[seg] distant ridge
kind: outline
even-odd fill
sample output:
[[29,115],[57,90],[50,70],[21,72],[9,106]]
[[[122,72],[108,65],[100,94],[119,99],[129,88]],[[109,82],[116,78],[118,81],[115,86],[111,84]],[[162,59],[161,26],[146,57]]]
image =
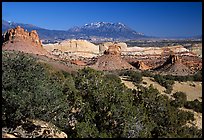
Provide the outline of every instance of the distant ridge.
[[52,30],[41,28],[31,24],[26,24],[20,23],[10,22],[3,20],[2,21],[2,32],[4,32],[8,30],[9,29],[14,28],[18,26],[20,26],[26,30],[31,31],[31,30],[35,30],[38,32],[40,39],[45,40],[49,40],[53,41],[56,40],[75,39],[84,39],[92,41],[107,41],[122,40],[126,40],[148,38],[148,36],[146,36],[142,33],[137,32],[126,25],[122,23],[98,22],[87,24],[81,27],[75,27],[71,28],[68,30]]
[[[35,30],[38,32],[40,39],[44,41],[42,42],[45,43],[55,43],[53,42],[69,39],[82,39],[94,42],[115,41],[139,40],[148,39],[202,39],[202,35],[191,36],[187,37],[158,37],[146,35],[142,33],[136,31],[132,29],[126,25],[120,22],[116,23],[106,22],[96,22],[85,24],[86,25],[80,27],[76,26],[71,28],[67,30],[51,30],[43,28],[30,24],[18,23],[2,20],[2,33],[3,33],[9,29],[19,26],[29,31]],[[44,40],[49,40],[49,42],[45,42]]]

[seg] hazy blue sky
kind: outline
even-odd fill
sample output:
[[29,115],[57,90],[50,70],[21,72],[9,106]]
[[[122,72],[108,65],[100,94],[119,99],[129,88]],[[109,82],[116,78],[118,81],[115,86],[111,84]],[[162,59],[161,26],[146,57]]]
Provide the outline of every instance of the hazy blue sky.
[[125,24],[137,31],[143,33],[147,35],[158,36],[181,36],[202,35],[202,2],[3,2],[2,5],[3,10],[2,12],[2,16],[4,20],[37,25],[37,26],[49,29],[55,29],[66,30],[74,26],[82,26],[87,23],[95,22],[99,21],[110,22],[120,22]]

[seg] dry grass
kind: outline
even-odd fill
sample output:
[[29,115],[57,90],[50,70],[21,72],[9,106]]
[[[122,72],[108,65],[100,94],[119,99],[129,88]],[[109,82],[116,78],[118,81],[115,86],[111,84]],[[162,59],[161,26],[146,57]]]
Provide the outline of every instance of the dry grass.
[[[173,90],[171,95],[170,94],[166,94],[164,91],[167,89],[156,82],[152,81],[150,77],[143,77],[143,82],[142,80],[141,85],[145,87],[149,87],[152,84],[154,88],[157,88],[161,94],[164,94],[168,96],[169,98],[174,99],[172,96],[176,91],[180,91],[185,92],[187,96],[187,100],[190,101],[195,100],[193,99],[197,99],[200,101],[202,101],[203,100],[199,97],[202,97],[202,82],[189,82],[191,81],[185,82],[180,82],[175,81],[175,83],[173,86]],[[194,115],[194,119],[196,120],[188,122],[186,125],[190,127],[191,126],[195,126],[199,129],[202,129],[202,113],[199,113],[192,110],[193,109],[180,108],[181,110],[188,111],[192,112]],[[120,77],[123,84],[124,83],[128,88],[132,89],[136,89],[136,87],[133,83],[133,82],[125,80],[128,78],[124,77]],[[146,84],[142,83],[145,82],[146,82]]]
[[202,102],[202,82],[195,82],[191,81],[183,82],[179,82],[175,81],[175,85],[174,83],[173,88],[172,94],[173,93],[180,91],[186,93],[187,97],[188,102],[189,101],[192,101],[196,99],[197,99]]
[[131,89],[136,89],[136,87],[133,83],[133,82],[127,80],[127,77],[123,76],[124,77],[120,77],[120,78],[122,82],[122,84],[123,82],[125,86]]
[[145,82],[148,84],[141,84],[142,86],[147,87],[148,87],[152,84],[154,88],[158,89],[158,91],[162,94],[164,94],[168,96],[169,98],[174,99],[172,96],[164,92],[166,89],[166,88],[162,86],[158,83],[154,81],[152,81],[150,77],[143,77],[143,79],[142,83]]
[[192,126],[196,126],[198,129],[202,129],[202,113],[199,113],[192,110],[193,109],[179,108],[182,110],[192,112],[194,115],[194,119],[196,120],[188,122],[186,125],[190,127]]

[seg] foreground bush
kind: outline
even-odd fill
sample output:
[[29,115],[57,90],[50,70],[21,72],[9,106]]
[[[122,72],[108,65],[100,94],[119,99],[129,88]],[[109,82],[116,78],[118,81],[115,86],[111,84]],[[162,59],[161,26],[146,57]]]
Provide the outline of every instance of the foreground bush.
[[186,102],[187,102],[187,97],[185,93],[183,92],[177,92],[173,94],[173,98],[174,96],[175,100],[171,101],[171,105],[177,107],[183,107]]
[[197,112],[203,113],[202,112],[202,102],[198,101],[200,100],[195,99],[194,101],[187,101],[184,105],[185,108],[192,109]]
[[155,81],[159,83],[160,85],[165,87],[166,89],[166,93],[170,94],[173,89],[172,87],[174,83],[174,80],[166,78],[165,76],[159,75],[157,74],[153,76]]
[[132,82],[138,83],[142,82],[142,76],[141,72],[133,71],[126,71],[124,74],[124,76],[128,76],[129,80],[134,81]]
[[39,119],[53,123],[63,131],[66,132],[69,138],[139,138],[161,138],[184,137],[202,137],[202,131],[192,127],[191,128],[185,127],[185,123],[189,120],[192,120],[192,114],[187,113],[178,109],[170,104],[168,97],[159,93],[157,89],[155,89],[151,86],[147,88],[142,86],[137,85],[137,89],[131,90],[125,87],[118,76],[101,72],[88,68],[83,69],[72,75],[68,73],[59,71],[49,66],[49,65],[37,62],[34,58],[21,54],[3,52],[2,75],[3,84],[2,85],[2,120],[3,126],[11,127],[15,127],[23,120],[27,118]]

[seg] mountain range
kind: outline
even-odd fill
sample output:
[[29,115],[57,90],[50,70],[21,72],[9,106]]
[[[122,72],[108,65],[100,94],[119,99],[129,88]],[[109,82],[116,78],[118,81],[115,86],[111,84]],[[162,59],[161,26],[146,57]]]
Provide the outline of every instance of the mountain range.
[[[140,33],[132,29],[126,25],[122,23],[118,22],[119,23],[101,22],[96,22],[83,25],[85,26],[78,27],[78,26],[71,28],[67,30],[52,30],[46,29],[30,24],[19,23],[4,21],[6,20],[2,20],[2,33],[11,28],[16,28],[14,27],[20,26],[30,32],[32,30],[36,30],[39,34],[41,41],[42,39],[44,43],[48,43],[68,39],[83,39],[88,40],[93,42],[112,41],[118,41],[116,40],[125,41],[129,40],[146,39],[156,39],[156,37],[149,36],[142,33]],[[202,38],[202,36],[199,36],[199,38]],[[198,36],[195,37],[197,40]]]
[[37,31],[39,35],[42,40],[49,40],[53,41],[55,40],[74,39],[83,39],[95,41],[102,41],[107,40],[111,41],[116,40],[132,40],[136,39],[147,38],[144,34],[137,32],[136,31],[121,23],[100,22],[96,22],[88,24],[83,25],[85,26],[79,27],[74,27],[67,30],[52,30],[41,28],[31,24],[26,24],[20,23],[10,22],[3,20],[2,21],[2,33],[11,28],[16,28],[14,27],[20,26],[28,31],[35,30]]

